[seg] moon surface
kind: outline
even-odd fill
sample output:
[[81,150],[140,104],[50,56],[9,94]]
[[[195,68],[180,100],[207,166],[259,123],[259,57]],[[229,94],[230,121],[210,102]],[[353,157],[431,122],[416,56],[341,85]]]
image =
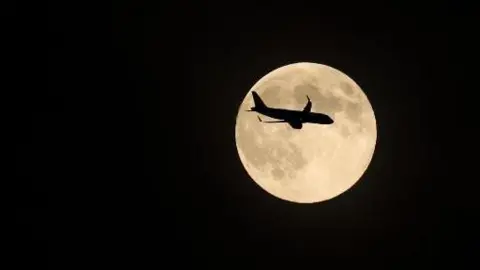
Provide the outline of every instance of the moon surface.
[[[278,198],[297,203],[314,203],[331,199],[350,189],[363,175],[371,161],[375,148],[377,133],[376,121],[373,109],[365,93],[350,77],[336,69],[322,64],[302,62],[287,65],[274,70],[263,77],[249,90],[238,110],[235,131],[236,144],[240,160],[250,177],[264,190]],[[257,115],[266,120],[275,120],[254,112],[246,112],[254,106],[251,91],[256,91],[268,107],[302,110],[307,102],[306,94],[310,97],[313,104],[311,111],[329,115],[334,121],[332,125],[304,124],[302,129],[293,129],[286,123],[263,123],[258,120]]]

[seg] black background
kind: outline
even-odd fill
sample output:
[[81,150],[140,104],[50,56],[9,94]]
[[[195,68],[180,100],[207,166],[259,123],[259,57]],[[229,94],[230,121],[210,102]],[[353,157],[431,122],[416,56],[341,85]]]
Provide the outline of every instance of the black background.
[[[426,6],[335,3],[318,3],[311,5],[272,3],[268,4],[200,3],[155,4],[137,1],[101,6],[48,5],[48,84],[30,96],[20,91],[17,97],[16,218],[19,237],[14,250],[19,255],[19,262],[68,269],[74,266],[128,266],[136,267],[174,265],[224,265],[264,261],[274,265],[306,258],[317,264],[328,259],[373,262],[386,266],[420,261],[433,268],[442,258],[461,263],[478,251],[478,232],[474,231],[478,205],[475,200],[476,132],[474,91],[462,84],[474,82],[475,55],[472,51],[473,18],[462,4],[438,2]],[[234,139],[236,111],[246,93],[257,80],[278,66],[301,61],[317,62],[332,66],[351,76],[368,95],[376,114],[378,127],[377,148],[368,171],[356,187],[333,200],[315,205],[296,205],[269,196],[250,180],[239,160]]]

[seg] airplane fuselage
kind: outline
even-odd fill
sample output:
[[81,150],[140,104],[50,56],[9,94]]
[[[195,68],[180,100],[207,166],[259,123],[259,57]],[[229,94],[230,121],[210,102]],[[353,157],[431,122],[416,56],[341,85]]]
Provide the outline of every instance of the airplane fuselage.
[[334,122],[328,115],[320,113],[298,111],[286,109],[272,108],[254,108],[253,110],[268,117],[286,121],[287,122],[291,123],[293,127],[301,128],[303,123],[327,124],[331,124]]
[[307,103],[302,111],[297,111],[288,109],[284,109],[268,107],[262,100],[256,91],[252,91],[252,94],[254,101],[255,106],[248,111],[253,111],[272,118],[278,119],[278,121],[263,121],[259,118],[260,122],[273,123],[285,122],[295,129],[301,129],[304,123],[327,124],[331,124],[335,121],[326,114],[311,112],[312,104],[308,96],[307,97]]

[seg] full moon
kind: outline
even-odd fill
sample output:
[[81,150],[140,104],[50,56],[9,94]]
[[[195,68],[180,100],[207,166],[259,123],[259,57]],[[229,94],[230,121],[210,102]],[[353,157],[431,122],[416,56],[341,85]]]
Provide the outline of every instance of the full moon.
[[[249,90],[239,108],[236,120],[235,134],[236,144],[240,160],[250,177],[264,190],[277,198],[296,203],[312,203],[324,201],[334,198],[348,190],[362,177],[371,161],[375,148],[377,136],[376,121],[373,109],[365,93],[350,77],[336,69],[322,64],[301,62],[287,65],[274,70],[263,77]],[[312,103],[311,112],[328,114],[335,122],[328,125],[305,123],[301,129],[294,129],[287,123],[265,123],[269,118],[256,112],[248,111],[254,104],[251,91],[256,91],[268,107],[296,110],[302,110],[307,102],[307,94]],[[264,122],[259,121],[259,115]]]

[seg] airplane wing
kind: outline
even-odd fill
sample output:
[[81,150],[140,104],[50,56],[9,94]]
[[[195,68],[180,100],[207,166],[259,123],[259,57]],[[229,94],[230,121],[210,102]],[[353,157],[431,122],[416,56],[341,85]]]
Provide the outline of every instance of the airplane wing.
[[258,116],[257,115],[258,120],[263,123],[283,123],[288,121],[282,120],[278,120],[268,121],[264,121]]
[[308,96],[307,94],[307,100],[308,100],[306,105],[303,110],[303,112],[308,113],[310,112],[312,107],[312,103],[309,97]]
[[301,129],[303,125],[302,122],[293,122],[284,120],[268,121],[264,121],[258,116],[257,116],[260,122],[265,123],[288,123],[292,128],[297,129]]

